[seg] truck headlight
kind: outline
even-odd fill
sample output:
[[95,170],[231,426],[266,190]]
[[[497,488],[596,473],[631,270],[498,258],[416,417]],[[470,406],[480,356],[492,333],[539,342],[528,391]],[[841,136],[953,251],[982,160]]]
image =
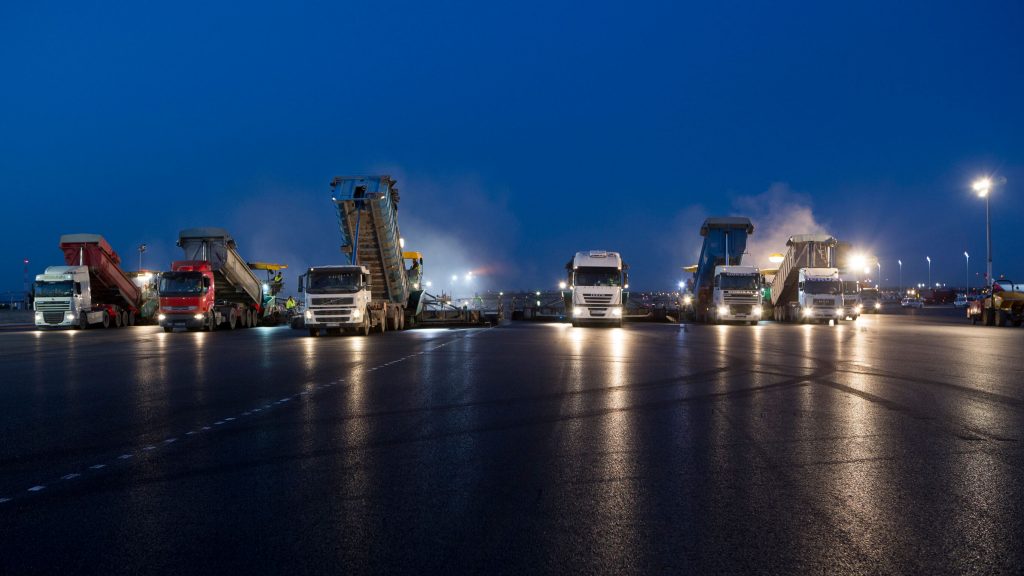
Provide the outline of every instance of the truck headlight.
[[729,306],[725,305],[723,305],[718,307],[718,312],[719,316],[724,316],[729,315],[730,311]]
[[616,307],[612,309],[612,316],[617,317],[621,317],[623,314],[622,308],[620,307]]
[[161,313],[157,317],[158,321],[162,321],[166,320],[166,315]]
[[683,297],[683,303],[684,305],[688,305],[692,304],[692,297],[688,295]]
[[762,306],[756,305],[757,306],[753,306],[752,311],[753,315],[757,316],[761,316],[763,312]]
[[573,316],[576,317],[580,317],[584,315],[586,309],[583,307],[578,307],[578,306],[573,308]]
[[196,313],[198,314],[194,314],[193,317],[196,320],[202,320],[204,319],[204,315],[202,314]]
[[859,304],[855,306],[855,309],[858,314],[859,313],[863,310],[863,306],[860,304]]
[[68,312],[65,313],[66,318],[71,321],[74,321],[76,317],[74,312]]
[[880,302],[876,302],[874,305],[874,309],[878,310],[879,309],[881,308],[881,304]]
[[313,314],[311,310],[305,310],[304,315],[305,319],[310,320],[314,319],[313,318]]
[[802,315],[803,317],[807,317],[811,315],[811,310],[808,308],[803,308],[801,309]]
[[837,316],[843,316],[844,312],[845,311],[841,308],[837,308],[836,311],[835,310]]
[[354,308],[352,312],[351,318],[354,320],[359,320],[362,316],[362,310],[358,308]]
[[42,321],[43,319],[43,313],[41,312],[36,312],[35,315],[35,319],[38,321]]

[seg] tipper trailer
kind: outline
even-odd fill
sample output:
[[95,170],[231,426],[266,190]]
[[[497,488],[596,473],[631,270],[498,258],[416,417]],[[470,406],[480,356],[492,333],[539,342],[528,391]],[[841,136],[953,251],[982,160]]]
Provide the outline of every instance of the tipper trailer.
[[[753,234],[754,228],[750,219],[745,217],[715,217],[704,220],[700,232],[704,238],[699,259],[694,272],[693,293],[693,315],[698,322],[711,322],[721,320],[740,320],[756,323],[760,318],[760,300],[756,292],[760,285],[759,273],[755,268],[741,267],[748,236]],[[735,283],[736,288],[722,289],[723,285],[732,287]],[[750,274],[758,274],[755,279]]]
[[774,319],[778,321],[839,321],[844,314],[842,287],[836,262],[836,250],[839,242],[830,235],[815,234],[791,236],[787,243],[788,249],[772,283],[771,298]]
[[61,236],[60,243],[66,265],[48,267],[43,274],[36,276],[34,305],[36,326],[84,328],[92,325],[113,326],[117,327],[134,325],[141,317],[143,305],[142,291],[120,267],[120,258],[103,237],[96,234],[70,234]]
[[262,284],[237,251],[235,242],[225,229],[205,227],[182,230],[179,234],[178,246],[182,248],[186,259],[172,262],[171,271],[160,274],[158,285],[160,300],[158,320],[164,331],[171,332],[176,328],[213,330],[219,327],[230,329],[252,327],[258,325],[263,298]]
[[352,331],[365,335],[373,331],[400,330],[413,325],[421,310],[422,289],[417,275],[423,258],[413,258],[413,266],[406,270],[397,218],[399,194],[395,181],[389,176],[337,176],[330,183],[342,239],[341,250],[348,255],[349,264],[310,267],[299,279],[298,291],[305,295],[304,324],[312,337],[324,332],[339,332]]

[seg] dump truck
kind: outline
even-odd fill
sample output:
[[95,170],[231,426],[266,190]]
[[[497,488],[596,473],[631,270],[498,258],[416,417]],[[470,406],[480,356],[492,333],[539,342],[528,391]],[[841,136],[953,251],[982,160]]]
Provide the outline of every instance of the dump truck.
[[756,266],[716,266],[713,280],[711,310],[709,316],[714,323],[734,322],[756,324],[761,320],[763,312],[761,293],[761,272]]
[[[698,262],[694,268],[693,289],[694,294],[693,307],[694,318],[699,322],[713,322],[720,318],[739,318],[734,314],[743,314],[745,322],[760,320],[760,300],[748,290],[732,289],[724,291],[719,288],[716,301],[716,277],[719,287],[723,282],[722,275],[729,276],[735,274],[742,277],[737,282],[744,283],[748,278],[749,270],[736,268],[742,265],[742,257],[746,249],[747,237],[755,231],[751,219],[744,217],[712,217],[705,220],[701,227],[700,233],[704,238]],[[724,284],[732,286],[732,279],[727,279]],[[759,288],[759,277],[757,286],[752,286],[751,291]],[[754,312],[758,312],[756,320]]]
[[95,234],[68,234],[60,237],[60,247],[64,254],[65,266],[51,266],[35,278],[35,324],[39,327],[68,327],[82,329],[96,325],[107,327],[131,326],[142,318],[142,291],[120,266],[121,259],[102,236]]
[[1002,279],[994,282],[991,290],[983,297],[969,303],[967,310],[967,317],[975,324],[980,322],[984,325],[1004,327],[1010,325],[1018,327],[1024,323],[1024,284]]
[[622,327],[625,299],[625,291],[628,287],[628,267],[618,252],[593,250],[578,253],[566,264],[568,292],[565,310],[571,311],[572,325],[577,327],[587,324],[610,324]]
[[225,229],[211,227],[184,229],[179,234],[178,246],[182,248],[186,259],[172,262],[171,271],[161,273],[157,282],[160,301],[158,320],[165,332],[171,332],[176,328],[191,330],[214,330],[220,327],[228,329],[252,327],[259,323],[263,298],[262,284],[237,251],[235,241]]
[[836,250],[839,243],[833,236],[821,234],[791,236],[787,242],[787,251],[772,283],[771,300],[774,320],[794,322],[833,321],[837,323],[843,316],[843,293],[837,263]]
[[423,292],[417,275],[423,258],[413,259],[413,265],[406,270],[397,218],[399,195],[396,181],[387,175],[375,176],[339,176],[332,179],[330,185],[342,239],[341,250],[349,258],[347,263],[311,267],[299,277],[297,290],[304,295],[304,323],[311,337],[326,333],[353,332],[367,336],[371,331],[401,330],[414,324],[422,309],[421,298]]

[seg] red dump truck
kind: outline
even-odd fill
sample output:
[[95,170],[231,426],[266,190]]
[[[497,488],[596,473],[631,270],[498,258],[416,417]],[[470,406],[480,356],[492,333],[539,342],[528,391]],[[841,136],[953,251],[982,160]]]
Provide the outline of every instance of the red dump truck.
[[212,330],[222,327],[227,329],[244,328],[258,325],[263,299],[263,285],[237,252],[235,242],[225,230],[218,228],[194,228],[180,231],[178,244],[188,259],[173,262],[171,271],[160,274],[158,284],[160,303],[158,321],[166,333],[178,328],[189,330]]

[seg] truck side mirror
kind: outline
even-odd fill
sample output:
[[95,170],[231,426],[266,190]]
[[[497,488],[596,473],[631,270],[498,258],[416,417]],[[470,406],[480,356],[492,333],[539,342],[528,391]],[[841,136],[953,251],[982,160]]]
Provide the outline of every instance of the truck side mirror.
[[297,281],[297,292],[299,293],[303,293],[303,291],[304,285],[303,287],[305,275],[303,274],[304,275],[299,275]]
[[75,294],[77,295],[81,295],[82,291],[80,282],[75,282],[74,285]]

